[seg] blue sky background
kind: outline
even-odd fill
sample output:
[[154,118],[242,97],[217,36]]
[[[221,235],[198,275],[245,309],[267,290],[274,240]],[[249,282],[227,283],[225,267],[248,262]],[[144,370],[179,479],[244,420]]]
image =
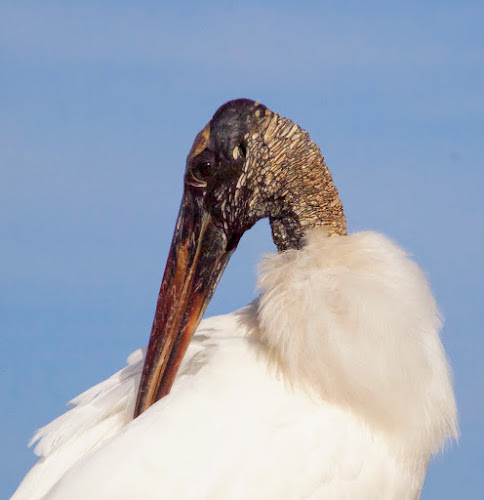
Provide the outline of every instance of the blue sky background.
[[[459,444],[432,461],[424,488],[422,499],[481,499],[484,464],[483,271],[484,29],[484,3],[471,1],[341,2],[290,2],[286,1],[180,2],[176,7],[164,2],[127,2],[119,1],[46,2],[0,1],[0,369],[1,413],[0,497],[10,494],[36,459],[26,445],[34,430],[62,413],[67,400],[121,368],[129,352],[147,342],[157,294],[179,205],[185,159],[195,135],[222,102],[239,96],[256,99],[305,127],[323,151],[345,205],[350,231],[372,229],[384,232],[407,248],[426,271],[446,319],[443,340],[454,370],[462,436]],[[207,314],[229,312],[255,297],[256,264],[262,251],[274,251],[267,222],[262,222],[245,235],[220,284]]]

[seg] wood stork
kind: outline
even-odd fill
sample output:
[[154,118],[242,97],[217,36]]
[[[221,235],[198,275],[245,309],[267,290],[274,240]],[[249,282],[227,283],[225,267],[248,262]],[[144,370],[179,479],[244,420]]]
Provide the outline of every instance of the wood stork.
[[[438,309],[423,273],[401,248],[380,234],[368,232],[347,235],[343,207],[319,148],[299,126],[254,101],[239,98],[222,106],[196,138],[187,159],[184,194],[158,299],[149,346],[130,355],[127,367],[74,399],[68,412],[37,432],[33,439],[40,459],[15,492],[13,499],[356,499],[415,499],[419,496],[430,457],[457,435],[457,415],[448,365],[439,337],[440,321]],[[268,216],[278,253],[264,258],[259,276],[260,297],[244,309],[199,323],[223,270],[244,232],[260,219]]]

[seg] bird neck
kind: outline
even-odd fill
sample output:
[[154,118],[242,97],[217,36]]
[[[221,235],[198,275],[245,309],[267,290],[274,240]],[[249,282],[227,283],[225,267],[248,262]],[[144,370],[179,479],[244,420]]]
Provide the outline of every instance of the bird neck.
[[264,167],[260,173],[267,190],[270,209],[268,214],[271,226],[273,239],[279,251],[302,248],[306,230],[324,225],[329,235],[347,235],[346,220],[341,201],[330,172],[318,147],[310,138],[308,133],[293,122],[275,113],[270,112],[262,123],[260,133],[252,135],[252,139],[260,141],[259,148],[263,155]]
[[347,235],[346,220],[342,204],[330,173],[318,148],[313,144],[316,151],[312,157],[305,159],[304,169],[299,170],[299,176],[295,177],[287,176],[286,187],[282,196],[279,200],[279,209],[274,216],[270,216],[270,221],[273,239],[280,252],[290,249],[300,249],[304,246],[305,235],[308,230],[319,227],[324,226],[328,235]]

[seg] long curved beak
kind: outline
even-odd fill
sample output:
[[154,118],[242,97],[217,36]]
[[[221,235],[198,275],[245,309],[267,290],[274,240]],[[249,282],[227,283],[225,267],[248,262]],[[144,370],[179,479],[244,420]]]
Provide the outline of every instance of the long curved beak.
[[144,364],[137,400],[134,417],[138,416],[157,400],[169,393],[181,362],[192,336],[202,317],[235,246],[227,251],[227,238],[223,230],[216,225],[209,214],[203,209],[200,197],[193,193],[190,186],[186,186],[159,294],[147,352]]

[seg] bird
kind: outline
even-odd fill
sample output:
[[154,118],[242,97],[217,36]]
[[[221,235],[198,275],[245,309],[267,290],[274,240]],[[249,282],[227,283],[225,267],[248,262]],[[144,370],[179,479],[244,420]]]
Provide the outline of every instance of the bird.
[[[223,104],[196,137],[187,158],[182,201],[158,298],[148,346],[132,353],[125,368],[72,400],[68,411],[34,434],[35,452],[40,457],[11,498],[15,499],[298,499],[419,499],[430,458],[458,438],[458,420],[450,367],[440,337],[442,319],[425,274],[402,247],[383,235],[369,230],[348,234],[341,198],[319,148],[299,125],[251,99],[236,99]],[[258,280],[259,296],[244,308],[223,316],[201,319],[223,272],[243,234],[262,218],[268,218],[277,252],[262,257]]]

